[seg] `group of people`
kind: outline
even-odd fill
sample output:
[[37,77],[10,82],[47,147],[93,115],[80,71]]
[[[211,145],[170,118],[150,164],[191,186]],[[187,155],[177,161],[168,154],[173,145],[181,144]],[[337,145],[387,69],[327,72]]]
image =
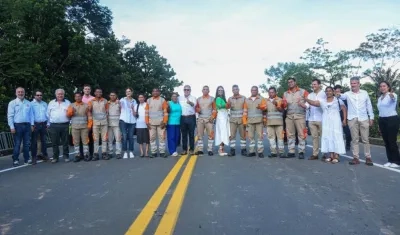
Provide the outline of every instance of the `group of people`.
[[[326,162],[339,163],[339,155],[345,153],[352,145],[353,159],[350,164],[359,164],[359,136],[364,144],[366,164],[372,166],[369,142],[369,128],[373,123],[374,115],[370,98],[367,92],[360,89],[360,80],[356,77],[350,79],[351,90],[342,94],[340,86],[328,87],[322,92],[320,79],[312,80],[312,94],[297,86],[295,77],[291,77],[287,80],[289,89],[279,98],[274,87],[269,87],[267,99],[261,96],[257,86],[252,86],[250,98],[241,95],[238,85],[233,85],[232,89],[233,95],[226,99],[224,87],[218,86],[215,97],[209,94],[210,90],[207,85],[202,88],[203,95],[197,98],[191,95],[191,86],[184,85],[184,94],[173,93],[170,102],[160,96],[160,90],[155,88],[148,99],[143,95],[139,95],[137,102],[133,97],[133,91],[130,87],[125,90],[126,97],[119,99],[116,92],[111,92],[108,99],[104,98],[100,88],[96,88],[92,97],[90,85],[84,85],[83,92],[74,93],[74,104],[64,98],[65,92],[62,88],[55,91],[56,98],[47,105],[42,99],[43,92],[36,91],[34,100],[30,102],[25,99],[25,90],[20,87],[16,89],[16,98],[8,104],[8,123],[14,136],[13,166],[18,166],[20,146],[23,141],[24,164],[35,163],[39,157],[48,160],[45,137],[48,129],[53,149],[52,163],[59,162],[59,145],[63,145],[63,158],[69,162],[68,136],[71,132],[76,155],[74,161],[95,161],[101,158],[108,160],[114,153],[114,141],[116,158],[134,158],[134,135],[136,135],[141,157],[167,157],[167,143],[169,153],[173,156],[190,154],[203,155],[205,149],[209,156],[213,155],[214,145],[219,147],[218,155],[236,156],[236,136],[239,132],[241,155],[264,158],[263,130],[266,126],[270,150],[268,157],[294,158],[297,141],[299,159],[304,159],[307,133],[306,121],[308,123],[313,141],[313,153],[308,159],[313,160],[319,159],[319,152],[328,154],[322,157]],[[383,82],[379,85],[382,94],[378,99],[379,125],[385,144],[388,160],[387,167],[400,167],[400,158],[397,143],[397,136],[400,121],[396,111],[397,95],[391,92],[390,84]],[[39,137],[42,143],[41,154],[37,154],[36,142]],[[284,150],[284,135],[288,144],[288,154]],[[205,131],[208,138],[206,149],[203,142]],[[182,145],[182,152],[178,155],[177,148]],[[229,145],[229,151],[225,152],[225,145]],[[31,148],[32,161],[28,153]],[[345,133],[346,144],[342,134]],[[250,145],[247,150],[247,139]]]

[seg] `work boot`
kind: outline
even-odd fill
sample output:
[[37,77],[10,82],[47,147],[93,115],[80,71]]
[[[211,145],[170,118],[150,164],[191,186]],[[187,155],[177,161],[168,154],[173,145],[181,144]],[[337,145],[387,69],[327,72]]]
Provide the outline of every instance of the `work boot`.
[[248,157],[252,157],[256,156],[256,153],[254,152],[252,153],[250,153],[246,156]]
[[276,158],[277,156],[277,154],[273,153],[267,156],[270,158]]
[[208,151],[208,155],[211,156],[213,156],[214,155],[212,151]]
[[121,159],[122,157],[122,155],[120,154],[116,154],[116,157],[117,159]]
[[230,152],[229,156],[235,156],[235,149],[231,149]]
[[295,153],[287,153],[289,154],[285,157],[290,158],[294,158],[295,157]]
[[287,158],[285,157],[287,156],[282,153],[280,153],[279,156],[279,158]]
[[242,156],[246,156],[247,154],[247,150],[245,149],[241,149],[241,154]]
[[205,153],[202,151],[197,151],[196,155],[203,155]]
[[167,158],[167,157],[166,153],[160,153],[160,157],[163,158]]
[[150,158],[156,158],[157,157],[157,153],[152,153],[150,156]]
[[36,156],[32,156],[32,165],[36,165],[37,163],[37,158],[39,157]]
[[365,164],[369,166],[373,166],[373,163],[371,157],[366,157],[366,159]]
[[110,158],[108,154],[106,153],[102,153],[102,156],[103,160],[109,160]]
[[99,154],[98,153],[94,153],[94,158],[93,156],[92,161],[98,161],[99,159]]
[[260,158],[264,158],[264,154],[263,153],[259,153],[258,156]]
[[91,158],[87,153],[84,157],[84,161],[88,162],[89,160],[90,162]]
[[76,155],[74,159],[74,162],[79,162],[81,160],[81,156],[80,155]]
[[299,153],[299,157],[297,158],[301,159],[304,159],[304,153]]

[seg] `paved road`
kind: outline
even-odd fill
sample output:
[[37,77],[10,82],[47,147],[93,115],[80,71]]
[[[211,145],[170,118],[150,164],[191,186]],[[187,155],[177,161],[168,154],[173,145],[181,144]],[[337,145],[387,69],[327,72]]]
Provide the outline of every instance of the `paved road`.
[[[12,161],[8,158],[0,158],[0,234],[142,234],[156,234],[199,235],[247,234],[251,235],[268,234],[358,234],[362,235],[375,234],[400,234],[400,207],[397,201],[400,194],[400,171],[392,171],[378,166],[370,167],[363,164],[356,166],[349,166],[347,157],[341,157],[341,162],[335,165],[314,161],[291,159],[248,158],[240,156],[232,157],[215,156],[190,156],[148,159],[141,158],[91,162],[69,163],[61,162],[57,164],[44,163],[6,171]],[[374,161],[381,164],[385,163],[384,147],[373,146],[372,150]],[[306,156],[312,153],[308,146]]]

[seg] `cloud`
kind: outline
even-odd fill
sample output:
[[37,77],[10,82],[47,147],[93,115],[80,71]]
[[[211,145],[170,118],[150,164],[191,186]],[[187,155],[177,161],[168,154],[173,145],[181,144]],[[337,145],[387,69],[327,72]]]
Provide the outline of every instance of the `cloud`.
[[[379,27],[386,27],[392,24],[396,14],[393,8],[382,11],[382,5],[370,5],[366,7],[360,2],[357,9],[349,8],[342,4],[318,5],[299,0],[287,4],[280,1],[273,1],[266,3],[262,1],[213,1],[209,0],[192,2],[180,1],[142,1],[116,0],[103,3],[113,10],[115,19],[113,28],[118,36],[126,35],[132,42],[145,41],[149,44],[156,45],[160,54],[165,57],[177,73],[177,78],[192,86],[192,94],[200,97],[202,85],[209,85],[212,95],[218,85],[223,85],[227,91],[234,84],[238,84],[243,94],[249,95],[251,86],[260,84],[266,81],[264,69],[279,62],[299,61],[304,50],[314,45],[317,39],[321,37],[330,42],[329,47],[335,51],[354,48],[363,40],[366,34],[376,31]],[[369,17],[380,8],[380,17]],[[182,92],[183,87],[178,87],[176,91]],[[357,16],[352,15],[352,10]]]

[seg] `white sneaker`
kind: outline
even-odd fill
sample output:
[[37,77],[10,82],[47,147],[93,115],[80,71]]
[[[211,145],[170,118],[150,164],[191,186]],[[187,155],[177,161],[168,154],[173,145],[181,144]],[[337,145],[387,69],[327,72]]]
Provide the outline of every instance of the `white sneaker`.
[[389,166],[393,163],[388,162],[383,165],[385,167],[391,167]]
[[131,153],[130,151],[129,156],[130,158],[134,158],[135,157],[132,151]]
[[126,151],[123,155],[123,159],[127,159],[128,157],[128,155]]
[[175,152],[171,155],[174,156],[175,156],[175,157],[179,155],[177,154],[179,153]]
[[399,165],[395,163],[391,163],[390,167],[393,168],[399,168],[400,166]]

